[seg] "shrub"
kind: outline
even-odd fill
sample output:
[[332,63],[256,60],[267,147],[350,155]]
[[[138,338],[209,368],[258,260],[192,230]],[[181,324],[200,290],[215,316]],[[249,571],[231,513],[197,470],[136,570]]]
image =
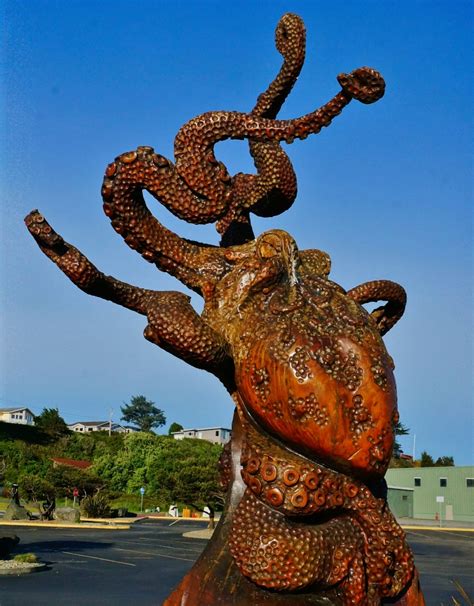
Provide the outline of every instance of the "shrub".
[[14,561],[18,562],[27,563],[37,563],[38,559],[36,555],[32,553],[22,553],[24,554],[19,554],[13,557]]
[[106,517],[110,516],[109,498],[106,494],[98,492],[94,495],[88,496],[82,499],[80,507],[82,514],[87,518],[102,517]]

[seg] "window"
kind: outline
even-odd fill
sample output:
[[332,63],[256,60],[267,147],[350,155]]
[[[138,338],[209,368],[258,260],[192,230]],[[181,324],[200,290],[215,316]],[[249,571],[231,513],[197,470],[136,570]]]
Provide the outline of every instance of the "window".
[[414,486],[416,487],[420,487],[421,485],[421,478],[419,477],[415,477],[414,480]]
[[466,487],[470,488],[474,488],[474,478],[466,478]]
[[215,433],[216,437],[218,437],[220,432],[218,431],[220,430],[216,430]]
[[403,495],[402,498],[403,501],[407,501],[408,499],[407,495]]
[[440,478],[440,487],[447,487],[447,478]]

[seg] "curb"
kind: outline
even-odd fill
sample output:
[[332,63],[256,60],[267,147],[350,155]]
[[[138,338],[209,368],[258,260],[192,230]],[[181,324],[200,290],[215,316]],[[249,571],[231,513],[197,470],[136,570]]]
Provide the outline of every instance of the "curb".
[[32,521],[0,521],[0,526],[16,526],[29,527],[52,528],[60,528],[79,529],[77,530],[86,529],[115,530],[126,530],[130,529],[130,524],[122,524],[118,525],[109,523],[86,523],[88,522],[74,524],[70,523],[51,522],[47,521],[40,522]]
[[43,563],[34,565],[20,567],[8,568],[2,568],[0,561],[0,576],[21,576],[44,570],[47,568],[47,565]]
[[405,530],[425,530],[439,532],[465,532],[470,533],[474,532],[474,528],[458,527],[443,527],[415,525],[401,525],[401,528]]

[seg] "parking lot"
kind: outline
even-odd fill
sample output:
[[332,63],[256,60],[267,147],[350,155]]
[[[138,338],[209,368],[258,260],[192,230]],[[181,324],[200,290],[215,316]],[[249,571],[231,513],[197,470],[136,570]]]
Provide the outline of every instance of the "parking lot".
[[[86,530],[20,527],[13,529],[20,538],[21,551],[36,553],[42,561],[48,563],[48,570],[20,577],[0,576],[0,606],[12,606],[64,604],[71,606],[129,606],[131,602],[145,606],[158,606],[191,567],[205,546],[206,541],[182,537],[182,532],[204,528],[205,524],[181,520],[171,526],[169,520],[137,522],[130,530]],[[438,532],[427,529],[418,531],[407,531],[407,535],[416,557],[428,606],[452,603],[450,595],[457,595],[451,579],[457,579],[469,593],[473,593],[474,534],[452,531]]]

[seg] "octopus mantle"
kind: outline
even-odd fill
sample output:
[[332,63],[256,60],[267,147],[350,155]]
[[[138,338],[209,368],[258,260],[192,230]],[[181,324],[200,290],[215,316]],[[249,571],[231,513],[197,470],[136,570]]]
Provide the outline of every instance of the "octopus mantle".
[[392,424],[398,420],[392,358],[388,354],[373,319],[362,307],[347,295],[343,289],[323,276],[307,278],[299,275],[295,284],[286,282],[266,287],[238,310],[238,338],[233,342],[236,386],[242,405],[268,432],[307,456],[345,473],[366,479],[382,476],[386,470],[393,444]]

